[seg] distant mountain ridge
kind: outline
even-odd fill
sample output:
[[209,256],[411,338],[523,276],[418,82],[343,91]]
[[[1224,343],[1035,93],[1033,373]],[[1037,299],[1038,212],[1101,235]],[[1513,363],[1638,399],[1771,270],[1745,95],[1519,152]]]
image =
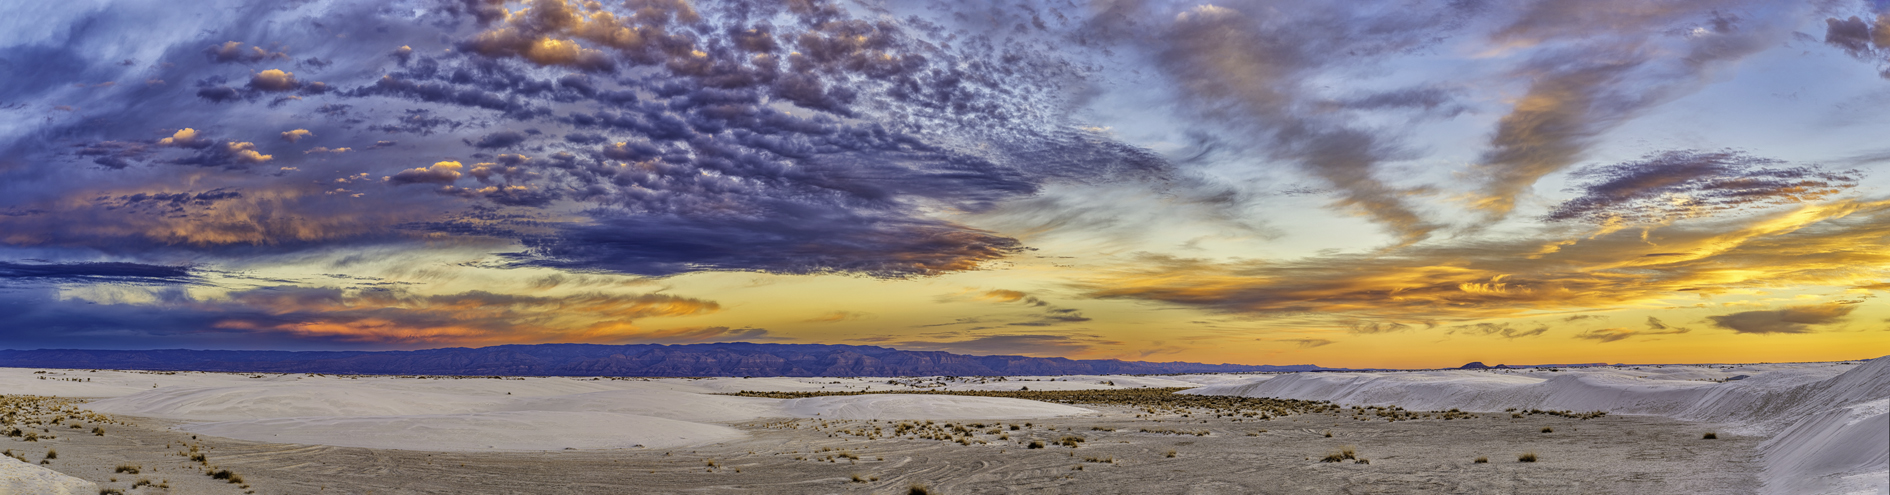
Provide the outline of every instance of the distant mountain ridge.
[[0,350],[0,367],[38,367],[42,368],[401,375],[610,376],[668,377],[751,376],[996,376],[1097,374],[1159,374],[1270,371],[1281,372],[1329,370],[1315,365],[1278,366],[1106,360],[1079,360],[1000,355],[977,356],[935,351],[909,351],[873,346],[802,344],[715,343],[666,345],[660,344],[613,345],[573,344],[504,345],[480,348],[448,348],[408,351],[284,351],[170,350]]

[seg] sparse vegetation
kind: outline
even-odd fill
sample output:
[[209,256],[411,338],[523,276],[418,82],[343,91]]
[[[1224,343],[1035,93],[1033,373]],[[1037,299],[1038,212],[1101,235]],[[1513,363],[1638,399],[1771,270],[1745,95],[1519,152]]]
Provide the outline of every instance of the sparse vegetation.
[[1708,432],[1703,435],[1702,439],[1718,439],[1716,432]]
[[1518,462],[1531,463],[1538,462],[1538,454],[1532,451],[1521,454],[1518,458]]
[[1172,458],[1177,457],[1177,451],[1173,449],[1168,449],[1165,454],[1165,457]]
[[139,474],[142,466],[130,464],[120,464],[115,467],[114,473],[118,473]]
[[1472,462],[1478,464],[1485,464],[1489,462],[1487,456],[1479,456]]
[[930,489],[927,485],[921,484],[913,484],[909,486],[908,495],[930,495],[931,493]]
[[1368,463],[1357,457],[1356,452],[1356,448],[1348,445],[1330,453],[1321,459],[1321,462],[1330,463],[1335,463],[1347,460],[1355,460],[1359,463]]
[[1553,430],[1554,431],[1552,427],[1544,427],[1539,431],[1542,433],[1553,433]]

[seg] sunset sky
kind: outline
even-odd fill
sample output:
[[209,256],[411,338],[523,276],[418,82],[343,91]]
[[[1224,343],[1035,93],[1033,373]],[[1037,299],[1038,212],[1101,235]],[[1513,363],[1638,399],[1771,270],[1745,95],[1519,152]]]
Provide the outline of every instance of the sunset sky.
[[58,1],[10,3],[0,23],[0,348],[403,349],[557,342],[616,343],[762,342],[856,344],[965,353],[1224,363],[1406,368],[1486,364],[1811,361],[1890,355],[1890,145],[1890,1],[1154,1],[488,0]]

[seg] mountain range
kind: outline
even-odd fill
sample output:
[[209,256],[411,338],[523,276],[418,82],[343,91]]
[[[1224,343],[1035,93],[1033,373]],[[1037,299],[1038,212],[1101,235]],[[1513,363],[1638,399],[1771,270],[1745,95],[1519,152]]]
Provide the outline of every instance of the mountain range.
[[602,345],[590,344],[505,345],[479,348],[446,348],[408,351],[272,351],[250,350],[82,350],[72,349],[0,350],[0,367],[27,367],[83,369],[405,375],[605,376],[674,377],[783,376],[991,376],[1101,374],[1147,374],[1317,371],[1330,369],[1312,365],[1281,366],[1047,358],[1010,355],[978,356],[935,351],[910,351],[874,346],[812,344],[739,343]]

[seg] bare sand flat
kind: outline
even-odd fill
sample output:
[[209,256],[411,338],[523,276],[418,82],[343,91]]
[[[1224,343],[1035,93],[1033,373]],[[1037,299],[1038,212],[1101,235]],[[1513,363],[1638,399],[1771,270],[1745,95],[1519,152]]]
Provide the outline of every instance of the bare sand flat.
[[[126,488],[139,478],[168,481],[169,491],[145,487],[127,493],[244,493],[245,489],[204,475],[205,466],[188,458],[189,446],[197,446],[212,469],[237,472],[255,493],[688,493],[711,492],[802,493],[901,493],[917,482],[943,493],[1754,493],[1758,489],[1757,437],[1723,435],[1704,441],[1704,425],[1649,416],[1613,416],[1584,420],[1545,415],[1482,414],[1478,417],[1390,422],[1354,420],[1349,413],[1297,415],[1269,421],[1235,421],[1231,418],[1135,418],[1139,411],[1123,407],[1098,407],[1100,417],[1023,420],[935,421],[936,426],[982,424],[969,435],[971,445],[928,439],[866,439],[839,431],[892,427],[897,421],[782,419],[734,424],[749,434],[746,439],[691,448],[530,452],[438,452],[264,443],[191,435],[165,420],[141,419],[112,428],[108,436],[72,435],[51,442],[13,443],[32,460],[46,448],[58,448],[61,457],[47,467],[109,487]],[[1349,446],[1370,464],[1321,462],[1321,457]],[[143,467],[138,476],[111,472],[124,463]],[[1068,435],[1085,439],[1073,448],[1052,443]],[[1518,453],[1538,452],[1538,463],[1517,462]],[[1033,439],[1046,442],[1045,449],[1027,448]],[[1180,433],[1144,433],[1142,429]]]
[[[38,409],[4,419],[21,433],[0,441],[30,469],[49,469],[130,493],[617,493],[751,491],[778,493],[901,492],[918,483],[942,493],[1889,493],[1890,357],[1867,362],[1402,372],[1030,377],[785,378],[415,377],[0,369],[0,393]],[[1538,453],[1538,462],[1518,462],[1524,452]],[[1353,455],[1321,461],[1349,446]]]

